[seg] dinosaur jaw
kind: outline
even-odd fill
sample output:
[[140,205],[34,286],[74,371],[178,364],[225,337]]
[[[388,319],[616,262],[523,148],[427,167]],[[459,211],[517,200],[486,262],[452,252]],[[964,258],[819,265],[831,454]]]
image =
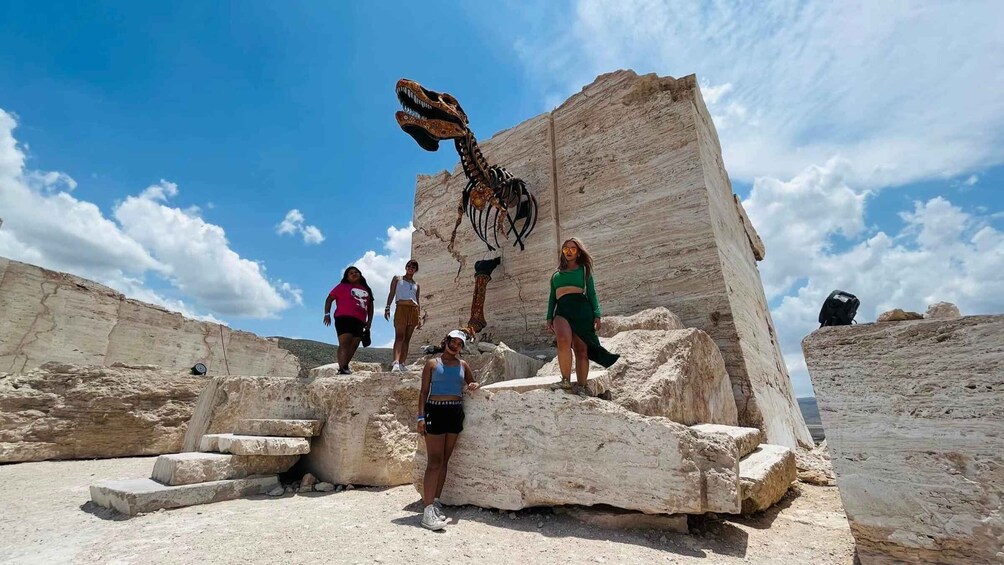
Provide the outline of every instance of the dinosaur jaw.
[[455,124],[444,120],[428,119],[416,116],[405,111],[399,111],[394,115],[402,130],[411,135],[422,148],[428,151],[436,151],[439,147],[439,142],[443,140],[461,138],[467,135],[468,131],[466,128],[461,128]]
[[426,89],[416,82],[406,79],[402,79],[397,82],[396,91],[402,110],[397,112],[395,117],[402,130],[411,135],[422,148],[431,151],[436,151],[441,140],[462,138],[469,135],[467,116],[454,97],[446,93],[440,93]]

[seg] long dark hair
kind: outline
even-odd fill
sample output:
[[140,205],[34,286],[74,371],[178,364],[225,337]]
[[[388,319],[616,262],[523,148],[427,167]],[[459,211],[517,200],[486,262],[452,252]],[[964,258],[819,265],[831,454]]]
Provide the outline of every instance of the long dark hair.
[[[569,242],[575,243],[579,251],[576,259],[576,263],[584,267],[585,271],[585,280],[591,276],[593,268],[593,259],[582,241],[575,237],[570,237],[562,243],[562,248]],[[563,252],[559,248],[559,265],[558,270],[568,270],[568,262]]]
[[349,270],[356,270],[359,274],[359,282],[357,283],[365,288],[369,294],[369,300],[372,302],[374,299],[373,293],[367,282],[365,278],[357,267],[353,266],[348,266],[343,273],[343,276],[340,282],[342,283],[351,284],[348,278]]

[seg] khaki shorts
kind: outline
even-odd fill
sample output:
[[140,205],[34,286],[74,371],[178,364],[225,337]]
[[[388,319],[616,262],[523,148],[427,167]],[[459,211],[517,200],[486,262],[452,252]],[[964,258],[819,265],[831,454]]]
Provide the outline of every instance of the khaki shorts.
[[394,326],[396,330],[404,330],[410,327],[418,326],[420,310],[418,305],[409,301],[403,301],[396,304],[396,310],[394,316]]

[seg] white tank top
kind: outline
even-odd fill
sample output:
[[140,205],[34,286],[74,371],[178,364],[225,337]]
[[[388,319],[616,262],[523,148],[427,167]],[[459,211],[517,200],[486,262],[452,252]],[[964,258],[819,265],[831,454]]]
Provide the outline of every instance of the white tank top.
[[408,281],[402,277],[398,281],[394,299],[399,302],[402,301],[410,301],[417,304],[417,283]]

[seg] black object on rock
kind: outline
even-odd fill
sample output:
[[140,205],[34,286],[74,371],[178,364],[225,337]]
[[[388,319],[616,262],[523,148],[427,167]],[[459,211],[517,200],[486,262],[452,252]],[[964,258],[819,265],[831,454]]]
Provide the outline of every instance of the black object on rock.
[[824,302],[821,308],[818,319],[820,327],[829,326],[850,325],[855,322],[853,321],[860,303],[859,299],[854,295],[844,291],[838,290],[834,290]]
[[194,365],[191,369],[192,374],[201,376],[206,374],[208,370],[205,364],[199,362]]

